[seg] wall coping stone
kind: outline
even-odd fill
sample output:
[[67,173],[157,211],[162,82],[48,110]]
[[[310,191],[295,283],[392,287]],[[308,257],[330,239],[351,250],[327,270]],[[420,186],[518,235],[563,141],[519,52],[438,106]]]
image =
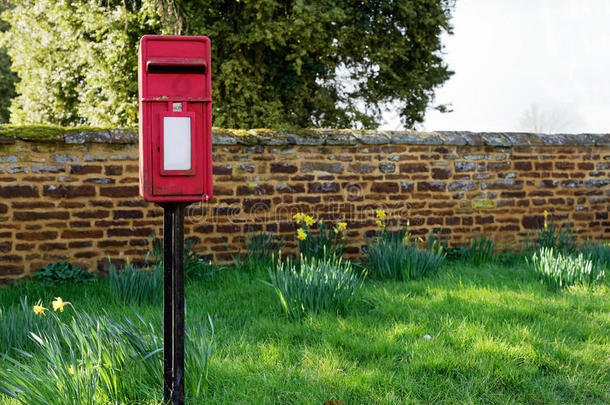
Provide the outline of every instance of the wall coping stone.
[[[279,131],[264,129],[241,130],[213,128],[213,145],[268,145],[275,146],[298,145],[382,145],[393,144],[416,145],[452,145],[509,147],[514,146],[610,146],[610,134],[544,134],[513,132],[436,131],[432,132],[403,131],[315,129],[292,131]],[[136,144],[138,140],[138,131],[132,128],[103,128],[39,126],[26,126],[0,125],[0,144],[11,144],[18,140],[28,141],[73,144],[104,143],[111,144]]]

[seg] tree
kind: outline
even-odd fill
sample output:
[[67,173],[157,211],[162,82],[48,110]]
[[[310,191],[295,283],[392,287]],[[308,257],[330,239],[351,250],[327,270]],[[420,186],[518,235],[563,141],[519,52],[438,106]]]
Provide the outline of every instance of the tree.
[[[10,70],[11,62],[10,58],[8,55],[5,48],[0,48],[0,123],[4,123],[8,122],[9,116],[9,112],[8,108],[10,104],[10,100],[16,95],[15,90],[15,84],[17,81],[17,76]],[[9,8],[7,0],[0,0],[0,13]],[[8,24],[4,21],[0,20],[0,32],[5,32],[8,28]]]
[[441,57],[440,33],[451,30],[449,23],[453,0],[296,0],[288,1],[266,0],[235,1],[223,0],[61,0],[15,0],[15,11],[6,17],[12,25],[4,40],[21,80],[17,88],[20,95],[13,101],[11,119],[15,122],[39,122],[64,124],[127,125],[137,122],[135,71],[138,39],[144,33],[175,33],[209,36],[212,40],[212,61],[214,125],[227,127],[377,127],[382,107],[392,102],[398,105],[403,123],[409,127],[423,120],[425,109],[433,101],[434,91],[452,75]]

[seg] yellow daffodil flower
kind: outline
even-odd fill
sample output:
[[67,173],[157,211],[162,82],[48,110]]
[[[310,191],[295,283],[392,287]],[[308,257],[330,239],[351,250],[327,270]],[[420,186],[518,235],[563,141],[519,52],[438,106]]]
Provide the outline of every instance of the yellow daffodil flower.
[[384,226],[384,225],[383,221],[379,220],[376,220],[377,227],[378,226],[383,228]]
[[68,367],[68,371],[70,375],[74,375],[75,373],[74,367],[71,365]]
[[297,223],[295,224],[300,224],[301,220],[302,222],[304,218],[304,215],[302,213],[298,213],[292,216],[293,220]]
[[33,306],[33,312],[37,315],[45,315],[45,311],[49,310],[48,309],[42,306],[42,304],[40,300],[36,305]]
[[340,231],[336,228],[333,229],[335,234],[338,234],[339,232]]
[[386,212],[383,210],[376,210],[376,217],[381,220],[383,220],[386,216]]
[[409,227],[410,225],[410,221],[411,220],[407,219],[406,226]]
[[310,227],[311,226],[316,223],[316,220],[312,217],[307,215],[302,219],[304,219],[306,226]]
[[347,228],[347,223],[345,222],[340,222],[336,225],[338,226],[338,230],[341,231],[345,231]]
[[300,240],[305,240],[307,237],[307,233],[305,233],[300,227],[297,231],[297,238]]
[[69,302],[65,302],[61,297],[56,297],[54,301],[52,303],[54,312],[55,311],[60,310],[60,312],[63,312],[66,305],[73,305]]
[[548,215],[548,211],[546,210],[544,210],[544,218],[546,219]]

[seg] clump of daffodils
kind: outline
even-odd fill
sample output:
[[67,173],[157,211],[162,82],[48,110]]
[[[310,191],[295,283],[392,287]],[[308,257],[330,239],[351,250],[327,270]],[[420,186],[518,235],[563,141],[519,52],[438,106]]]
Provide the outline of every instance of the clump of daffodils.
[[302,228],[298,228],[297,231],[297,239],[301,240],[301,241],[306,239],[307,238],[307,234]]
[[[66,305],[73,305],[69,302],[65,301],[60,297],[56,297],[52,304],[53,310],[57,312],[58,311],[63,312]],[[46,315],[45,311],[49,311],[49,309],[44,307],[41,300],[39,300],[36,305],[33,306],[33,312],[37,315]]]
[[312,217],[303,213],[298,213],[293,216],[293,219],[296,223],[298,225],[302,223],[306,226],[309,227],[313,226],[317,221]]
[[[298,241],[301,254],[306,257],[316,257],[320,258],[329,255],[341,256],[343,250],[343,246],[339,241],[345,239],[348,230],[348,226],[347,222],[338,222],[335,226],[325,222],[321,219],[317,219],[304,213],[295,213],[292,217],[295,223],[295,236]],[[314,232],[314,225],[316,230]]]
[[385,220],[386,216],[386,212],[383,210],[376,210],[376,218],[377,218],[376,222],[377,226],[383,229],[386,225]]

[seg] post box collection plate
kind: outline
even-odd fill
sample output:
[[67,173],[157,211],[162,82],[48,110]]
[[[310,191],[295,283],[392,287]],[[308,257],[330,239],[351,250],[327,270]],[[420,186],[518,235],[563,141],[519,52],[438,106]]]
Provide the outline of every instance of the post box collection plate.
[[170,36],[146,35],[140,40],[139,57],[139,105],[140,177],[140,194],[147,201],[160,203],[167,202],[193,202],[209,200],[212,196],[212,157],[210,46],[210,40],[203,36]]

